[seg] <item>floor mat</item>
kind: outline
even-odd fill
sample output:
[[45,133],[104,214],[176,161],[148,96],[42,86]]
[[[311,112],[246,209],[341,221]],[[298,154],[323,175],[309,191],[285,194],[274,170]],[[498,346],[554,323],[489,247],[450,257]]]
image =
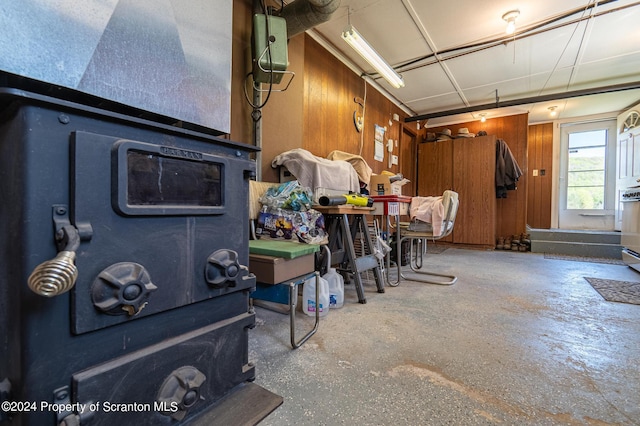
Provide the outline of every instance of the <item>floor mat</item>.
[[543,258],[548,259],[563,260],[576,261],[597,263],[601,263],[619,265],[627,265],[620,259],[606,258],[598,257],[580,256],[559,254],[545,253]]
[[433,243],[427,243],[427,253],[430,254],[439,254],[443,252],[448,249],[448,246],[444,245],[437,245]]
[[620,281],[605,279],[585,277],[585,280],[607,301],[617,302],[640,305],[640,282]]

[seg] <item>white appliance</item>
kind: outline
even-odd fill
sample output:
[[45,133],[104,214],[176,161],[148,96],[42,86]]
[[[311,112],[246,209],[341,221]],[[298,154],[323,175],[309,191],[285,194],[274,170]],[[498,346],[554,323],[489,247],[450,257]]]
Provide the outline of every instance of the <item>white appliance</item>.
[[640,272],[640,187],[631,187],[624,191],[622,195],[622,201],[623,205],[621,231],[622,258],[627,265]]

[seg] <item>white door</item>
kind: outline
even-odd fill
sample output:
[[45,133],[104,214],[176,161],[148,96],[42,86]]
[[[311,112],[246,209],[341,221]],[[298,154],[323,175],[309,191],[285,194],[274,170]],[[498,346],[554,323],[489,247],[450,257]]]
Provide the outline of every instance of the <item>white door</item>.
[[560,229],[614,230],[615,217],[616,145],[616,120],[604,120],[590,123],[570,123],[561,125],[561,161],[559,197],[559,225]]
[[620,126],[617,138],[617,169],[616,202],[617,207],[616,214],[616,221],[615,230],[622,230],[622,212],[624,208],[624,204],[621,199],[621,195],[627,188],[632,187],[640,186],[640,129],[639,125],[640,115],[637,111],[632,111],[625,118]]

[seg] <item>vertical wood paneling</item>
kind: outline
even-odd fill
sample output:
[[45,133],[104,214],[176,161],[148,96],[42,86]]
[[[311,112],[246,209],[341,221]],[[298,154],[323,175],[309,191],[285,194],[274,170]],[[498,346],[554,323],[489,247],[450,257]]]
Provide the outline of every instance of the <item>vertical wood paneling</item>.
[[[538,228],[547,229],[551,227],[551,214],[553,175],[552,177],[553,155],[553,123],[542,124],[529,126],[529,145],[528,196],[527,223],[534,228]],[[532,176],[535,169],[537,176]]]
[[271,163],[274,157],[284,151],[299,147],[302,136],[302,127],[300,123],[303,118],[303,95],[305,87],[303,76],[304,64],[304,38],[296,36],[289,40],[290,51],[288,56],[290,64],[288,69],[296,74],[287,91],[281,92],[263,93],[262,102],[267,102],[262,111],[262,149],[261,153],[262,161],[262,180],[266,181],[277,182],[279,178],[278,170],[272,168]]
[[458,129],[466,128],[472,133],[477,133],[482,130],[486,131],[488,135],[494,135],[498,138],[506,141],[523,173],[517,185],[518,189],[514,191],[508,191],[507,198],[497,199],[496,228],[496,236],[505,236],[519,234],[526,231],[527,201],[527,162],[528,130],[528,113],[518,115],[489,119],[484,123],[477,121],[462,123],[441,127],[428,128],[424,131],[437,132],[449,127],[454,135],[458,133]]
[[[311,38],[305,35],[304,56],[304,105],[302,138],[298,145],[318,156],[325,157],[333,150],[339,150],[362,156],[375,173],[379,174],[384,170],[403,173],[408,179],[415,181],[415,146],[409,148],[401,145],[403,123],[407,115],[399,108],[348,68]],[[374,133],[376,124],[387,128],[385,135],[385,142],[389,139],[394,140],[394,150],[392,154],[399,156],[399,164],[388,167],[387,157],[388,153],[385,149],[385,161],[379,162],[374,160]],[[353,115],[356,110],[361,111],[360,106],[353,101],[357,97],[366,100],[363,134],[356,131],[353,120]],[[393,113],[399,116],[399,121],[392,121]],[[409,186],[407,191],[414,191]]]
[[251,41],[251,29],[252,25],[251,18],[252,14],[249,2],[239,1],[233,1],[233,8],[232,54],[231,89],[231,129],[230,138],[236,141],[252,144],[254,143],[253,134],[253,122],[251,118],[251,113],[252,109],[245,99],[243,90],[246,74],[251,70],[251,61],[249,56],[246,52],[250,45]]
[[528,200],[527,223],[533,227],[538,228],[541,221],[540,209],[536,205],[541,198],[541,187],[538,177],[533,175],[533,170],[538,170],[539,173],[540,164],[542,164],[542,146],[541,142],[543,137],[542,134],[543,128],[539,126],[529,126],[529,177]]
[[401,129],[401,134],[399,152],[399,167],[405,177],[411,181],[404,186],[403,187],[403,194],[406,195],[415,196],[417,187],[416,180],[416,146],[417,132],[408,126],[400,125]]
[[[436,196],[441,195],[444,191],[453,189],[453,141],[431,142],[419,143],[417,147],[417,196]],[[453,234],[444,239],[444,241],[453,242]]]
[[495,194],[491,184],[495,179],[495,137],[491,136],[466,139],[462,138],[453,140],[453,156],[454,160],[453,175],[453,190],[459,193],[460,206],[454,229],[453,240],[458,243],[482,245],[493,245],[495,241],[496,205],[496,199],[490,195]]
[[[262,129],[262,178],[266,181],[278,181],[277,171],[271,168],[271,162],[276,155],[293,148],[303,148],[320,157],[325,157],[334,149],[362,156],[376,174],[386,170],[402,174],[415,183],[415,143],[409,133],[402,135],[403,124],[407,114],[368,84],[307,35],[303,33],[291,38],[289,46],[290,69],[297,74],[288,90],[284,92],[273,92],[267,105],[263,108]],[[387,157],[389,153],[385,151],[385,162],[374,161],[374,135],[375,123],[386,128],[385,141],[391,138],[394,142],[394,155],[399,155],[399,164],[388,168]],[[353,100],[357,98],[366,99],[365,122],[362,133],[357,132],[353,120],[355,110],[361,111],[361,107]],[[399,121],[392,121],[393,114],[399,115]],[[411,184],[406,190],[413,192]],[[250,117],[250,109],[246,114]]]
[[452,239],[453,243],[493,246],[495,237],[496,207],[495,190],[493,186],[495,179],[495,136],[420,143],[418,147],[418,195],[425,196],[441,195],[447,188],[456,191],[459,195],[460,204]]
[[434,196],[441,195],[446,189],[453,190],[453,140],[449,141],[435,142],[426,142],[418,144],[417,179],[417,195],[422,196]]

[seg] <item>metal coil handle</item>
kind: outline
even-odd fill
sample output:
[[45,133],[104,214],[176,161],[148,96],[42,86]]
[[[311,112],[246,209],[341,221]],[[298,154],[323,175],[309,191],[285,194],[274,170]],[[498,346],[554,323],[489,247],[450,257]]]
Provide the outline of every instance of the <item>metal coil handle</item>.
[[28,280],[28,285],[31,290],[40,296],[51,297],[59,295],[68,291],[74,286],[78,275],[78,271],[76,265],[74,264],[76,253],[72,251],[61,251],[53,259],[43,262],[34,269]]
[[78,271],[75,263],[76,251],[80,244],[80,237],[77,229],[71,225],[67,225],[62,228],[55,237],[58,241],[66,243],[63,250],[58,253],[55,258],[46,261],[37,266],[28,278],[28,285],[31,290],[40,296],[51,297],[62,294],[70,290],[74,286],[78,276]]

